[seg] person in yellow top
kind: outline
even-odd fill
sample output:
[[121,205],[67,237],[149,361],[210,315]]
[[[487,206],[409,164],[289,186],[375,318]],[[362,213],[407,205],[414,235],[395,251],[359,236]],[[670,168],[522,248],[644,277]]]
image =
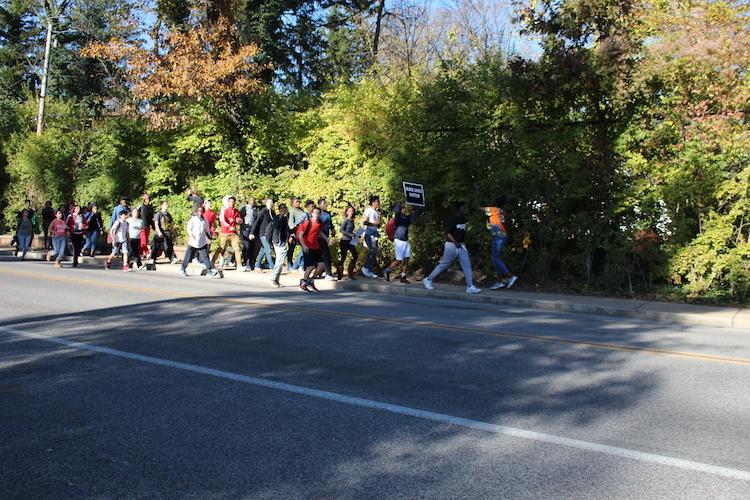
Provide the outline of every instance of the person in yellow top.
[[506,199],[504,195],[496,197],[494,206],[481,207],[487,218],[487,228],[491,231],[492,237],[492,260],[497,276],[496,283],[489,288],[492,290],[497,290],[503,288],[511,288],[517,280],[517,276],[512,274],[506,264],[502,261],[501,256],[503,248],[507,240],[507,230],[505,224],[505,208]]

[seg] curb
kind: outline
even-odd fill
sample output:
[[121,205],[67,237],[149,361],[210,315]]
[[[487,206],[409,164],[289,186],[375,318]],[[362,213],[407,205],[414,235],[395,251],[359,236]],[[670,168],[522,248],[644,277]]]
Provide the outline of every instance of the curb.
[[[407,286],[395,284],[391,285],[378,283],[342,281],[336,283],[336,287],[347,290],[413,297],[458,300],[472,303],[537,309],[550,311],[618,317],[676,323],[684,325],[697,325],[750,330],[750,310],[729,308],[720,311],[707,306],[690,306],[694,308],[706,308],[690,313],[683,313],[642,309],[646,304],[661,305],[657,303],[633,300],[633,308],[568,302],[546,299],[534,299],[512,296],[513,292],[501,292],[489,291],[474,295],[437,288],[431,291],[423,288],[419,282]],[[664,304],[665,307],[673,307],[673,304]]]
[[[707,326],[736,329],[750,330],[750,308],[736,308],[666,303],[621,299],[600,299],[582,296],[561,297],[556,300],[552,298],[532,298],[527,295],[521,296],[509,291],[484,291],[480,294],[470,295],[457,291],[443,289],[425,290],[419,281],[408,285],[380,282],[363,277],[355,281],[346,280],[325,282],[325,289],[352,291],[398,296],[441,299],[479,304],[536,309],[548,311],[618,317],[647,320],[684,325]],[[108,255],[100,255],[95,257],[79,257],[80,263],[102,265]],[[27,252],[27,260],[44,260],[47,252],[33,251]],[[246,284],[253,279],[243,273],[232,277],[232,281],[242,281]],[[596,300],[620,303],[615,305],[588,303]],[[671,311],[668,309],[691,309],[685,312]],[[69,262],[73,258],[67,257],[62,261]]]

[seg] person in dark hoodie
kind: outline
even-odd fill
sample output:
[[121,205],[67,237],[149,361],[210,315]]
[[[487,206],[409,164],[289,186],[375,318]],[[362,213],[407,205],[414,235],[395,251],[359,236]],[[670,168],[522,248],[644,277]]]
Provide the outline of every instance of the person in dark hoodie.
[[265,258],[268,268],[273,269],[274,265],[274,261],[271,248],[271,244],[265,234],[269,224],[271,224],[275,216],[273,209],[274,202],[271,198],[265,199],[265,207],[259,211],[257,218],[255,220],[251,229],[251,237],[259,239],[261,246],[255,262],[255,269],[260,271],[263,260]]
[[419,207],[415,208],[411,214],[407,214],[405,204],[399,203],[394,207],[395,221],[395,227],[394,240],[395,258],[391,263],[384,271],[384,276],[386,281],[390,281],[391,275],[401,265],[401,269],[400,282],[406,284],[410,283],[407,278],[407,272],[409,260],[411,256],[411,248],[408,231],[411,224],[416,220],[420,213]]
[[278,206],[279,213],[273,216],[272,222],[267,226],[266,237],[273,245],[276,258],[271,277],[271,284],[277,287],[281,287],[279,280],[282,268],[285,262],[288,249],[288,244],[291,240],[290,235],[290,231],[287,216],[287,206],[283,203]]

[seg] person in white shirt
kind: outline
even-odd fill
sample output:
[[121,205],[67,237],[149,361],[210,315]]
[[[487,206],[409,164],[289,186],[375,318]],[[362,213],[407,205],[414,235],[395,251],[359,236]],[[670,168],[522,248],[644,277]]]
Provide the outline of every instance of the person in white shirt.
[[198,258],[208,272],[208,277],[213,278],[221,278],[220,274],[213,266],[208,256],[208,247],[210,239],[212,238],[208,222],[203,215],[206,209],[200,205],[191,217],[187,225],[188,243],[186,251],[180,270],[181,275],[187,277],[187,267],[197,252]]
[[130,269],[139,270],[143,265],[141,259],[140,252],[141,234],[144,229],[144,222],[140,215],[139,210],[136,209],[131,212],[131,216],[126,219],[128,226],[128,248],[133,250],[130,253],[130,257],[135,260],[135,267],[130,266]]
[[361,271],[366,277],[373,278],[377,277],[373,270],[377,264],[378,242],[379,235],[378,228],[381,223],[381,215],[379,210],[380,206],[380,200],[378,196],[371,196],[369,202],[369,206],[364,213],[364,224],[365,228],[364,235],[365,243],[368,249],[368,255],[364,266]]
[[117,214],[117,218],[111,226],[109,235],[112,242],[112,251],[105,264],[105,269],[110,269],[113,258],[119,254],[122,253],[123,269],[126,272],[130,270],[128,266],[128,239],[129,233],[127,219],[129,212],[128,210],[122,210]]

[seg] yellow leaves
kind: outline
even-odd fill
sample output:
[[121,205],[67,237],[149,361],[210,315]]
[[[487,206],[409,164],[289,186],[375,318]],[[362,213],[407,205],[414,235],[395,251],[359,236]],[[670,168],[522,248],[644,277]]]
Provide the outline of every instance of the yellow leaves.
[[199,26],[186,32],[170,31],[159,45],[164,48],[157,52],[132,42],[114,40],[108,43],[94,43],[82,49],[82,55],[122,64],[133,96],[140,100],[150,101],[159,98],[183,98],[194,99],[209,98],[217,100],[233,96],[259,92],[265,86],[258,76],[267,66],[255,62],[261,50],[254,44],[238,45],[232,26],[225,19],[221,19],[211,27]]

